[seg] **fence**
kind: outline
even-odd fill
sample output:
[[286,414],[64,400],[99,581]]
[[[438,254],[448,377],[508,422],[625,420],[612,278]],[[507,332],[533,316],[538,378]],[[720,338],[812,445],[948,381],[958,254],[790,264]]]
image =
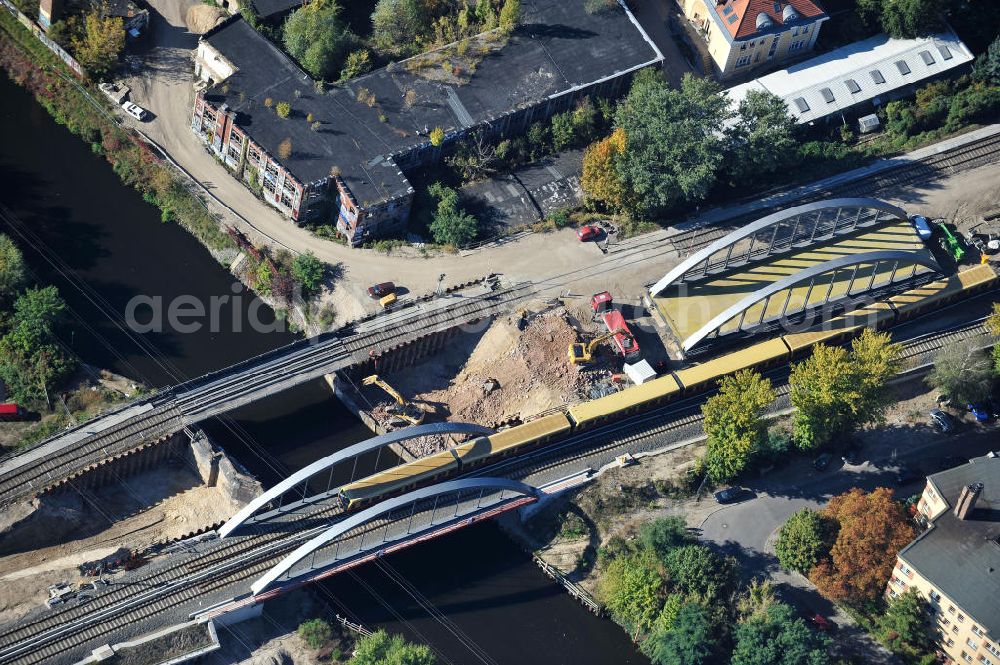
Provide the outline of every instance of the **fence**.
[[63,60],[68,67],[81,77],[86,77],[85,71],[79,63],[67,52],[55,42],[48,37],[36,22],[24,14],[8,0],[0,0],[4,7],[21,23],[44,45],[61,59]]

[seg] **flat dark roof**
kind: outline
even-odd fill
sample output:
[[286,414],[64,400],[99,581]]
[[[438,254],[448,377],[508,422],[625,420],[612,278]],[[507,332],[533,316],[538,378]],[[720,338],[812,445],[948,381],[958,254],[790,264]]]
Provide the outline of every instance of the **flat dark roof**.
[[302,5],[305,0],[252,0],[253,9],[257,16],[263,19],[267,19],[273,16],[287,12]]
[[[1000,537],[1000,457],[983,456],[972,460],[967,464],[929,476],[937,492],[949,505],[948,510],[935,519],[932,526],[900,552],[900,558],[926,578],[970,615],[968,619],[985,628],[993,640],[1000,640],[1000,546],[996,539]],[[955,518],[953,511],[962,488],[977,482],[984,483],[984,488],[973,510],[965,520]]]
[[[232,63],[238,72],[205,91],[205,98],[216,107],[224,103],[238,113],[236,123],[276,159],[279,144],[288,139],[292,144],[292,156],[281,163],[297,178],[307,183],[327,177],[335,166],[361,206],[407,193],[410,184],[387,157],[430,142],[425,132],[438,126],[449,132],[477,125],[508,112],[659,60],[661,56],[625,10],[619,7],[588,15],[581,0],[523,0],[522,23],[502,48],[483,55],[472,72],[461,72],[460,80],[441,81],[440,64],[420,70],[413,62],[429,54],[383,68],[322,93],[316,93],[312,80],[286,55],[236,15],[202,37]],[[294,110],[285,120],[264,105],[264,99],[288,102]],[[431,53],[432,58],[455,51],[452,46]],[[374,106],[359,100],[366,92],[374,96]],[[318,131],[311,130],[307,115],[322,124]],[[412,89],[408,103],[403,97]]]

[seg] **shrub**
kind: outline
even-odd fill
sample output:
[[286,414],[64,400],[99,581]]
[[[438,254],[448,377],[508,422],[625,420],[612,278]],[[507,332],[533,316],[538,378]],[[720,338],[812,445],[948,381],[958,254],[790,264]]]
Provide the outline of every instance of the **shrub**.
[[290,116],[291,110],[291,105],[286,102],[278,102],[276,106],[276,113],[282,118],[286,118]]
[[445,136],[444,130],[440,127],[436,127],[429,133],[429,138],[432,145],[436,147],[440,146],[443,143]]
[[333,638],[333,632],[331,626],[324,620],[317,618],[302,623],[298,628],[297,633],[306,643],[310,648],[318,650],[324,647]]

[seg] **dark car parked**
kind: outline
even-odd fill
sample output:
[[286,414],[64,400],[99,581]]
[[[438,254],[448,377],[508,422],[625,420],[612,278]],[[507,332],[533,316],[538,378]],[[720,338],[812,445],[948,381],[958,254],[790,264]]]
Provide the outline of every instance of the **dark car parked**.
[[822,471],[826,469],[834,459],[833,455],[829,453],[823,453],[816,458],[813,463],[814,468],[819,471]]
[[942,432],[945,433],[951,433],[954,429],[954,422],[951,417],[940,409],[932,409],[929,413],[930,418],[934,426]]
[[743,492],[742,488],[736,487],[729,487],[715,493],[714,497],[717,502],[721,504],[726,504],[731,503],[739,499]]

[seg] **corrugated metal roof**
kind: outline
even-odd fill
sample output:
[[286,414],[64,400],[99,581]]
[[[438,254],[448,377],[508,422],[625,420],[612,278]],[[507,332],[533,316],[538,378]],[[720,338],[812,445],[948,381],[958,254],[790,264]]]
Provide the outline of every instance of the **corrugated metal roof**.
[[738,104],[751,89],[769,91],[785,100],[791,113],[800,124],[820,119],[864,101],[871,101],[892,91],[934,76],[972,61],[973,55],[960,39],[951,32],[913,39],[894,39],[881,35],[846,46],[727,90],[733,104]]

